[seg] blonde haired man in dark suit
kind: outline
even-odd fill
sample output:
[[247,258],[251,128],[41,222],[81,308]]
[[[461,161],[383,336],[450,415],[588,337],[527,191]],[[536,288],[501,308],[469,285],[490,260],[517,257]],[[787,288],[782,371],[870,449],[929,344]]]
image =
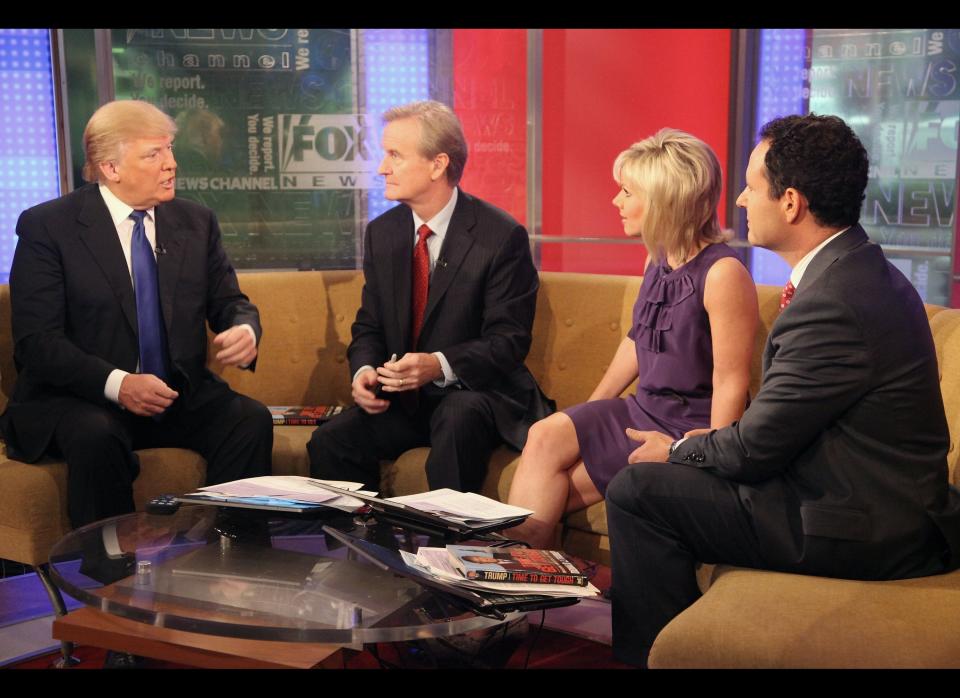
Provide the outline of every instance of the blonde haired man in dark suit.
[[192,202],[175,199],[176,161],[173,154],[174,122],[157,108],[143,101],[116,101],[103,105],[91,118],[84,133],[86,186],[23,212],[16,227],[19,240],[10,277],[13,330],[18,377],[13,395],[0,423],[11,456],[33,463],[47,453],[64,457],[68,466],[68,512],[74,527],[133,510],[132,485],[140,470],[134,449],[174,445],[195,450],[207,460],[207,484],[270,473],[272,421],[265,406],[235,392],[206,369],[206,322],[216,333],[217,359],[225,365],[254,369],[261,330],[257,309],[239,289],[236,274],[221,244],[220,231],[213,211]]

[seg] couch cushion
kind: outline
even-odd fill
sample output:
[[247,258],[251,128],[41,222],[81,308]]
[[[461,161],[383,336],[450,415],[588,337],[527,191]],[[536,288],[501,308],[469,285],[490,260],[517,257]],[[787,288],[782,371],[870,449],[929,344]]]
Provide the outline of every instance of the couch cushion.
[[[430,448],[422,447],[407,451],[394,461],[382,461],[381,466],[381,484],[384,496],[389,497],[420,493],[429,490],[425,469],[425,464]],[[503,446],[493,452],[485,479],[480,494],[502,502],[506,501],[515,468],[519,460],[519,453],[507,447]]]
[[945,667],[960,668],[960,570],[945,575],[897,581],[863,582],[718,566],[708,593],[668,624],[658,636],[651,651],[650,665],[659,668],[800,668]]
[[274,439],[272,455],[272,475],[286,475],[309,476],[310,472],[309,461],[306,446],[315,428],[311,426],[301,426],[283,425],[274,427]]
[[241,288],[259,309],[263,333],[255,372],[226,368],[214,359],[215,349],[208,350],[208,367],[227,381],[234,390],[258,400],[267,405],[310,405],[351,404],[351,379],[346,350],[351,338],[351,328],[360,303],[363,275],[358,270],[314,272],[259,272],[241,273],[238,278]]
[[950,433],[950,445],[947,459],[951,480],[955,485],[960,485],[960,470],[958,463],[960,452],[957,447],[957,442],[960,437],[960,309],[944,309],[937,306],[927,306],[936,349],[944,406]]
[[632,311],[641,283],[641,277],[616,276],[557,272],[540,272],[541,283],[532,335],[532,346],[525,362],[543,390],[562,409],[585,400],[602,377],[618,346],[630,327]]

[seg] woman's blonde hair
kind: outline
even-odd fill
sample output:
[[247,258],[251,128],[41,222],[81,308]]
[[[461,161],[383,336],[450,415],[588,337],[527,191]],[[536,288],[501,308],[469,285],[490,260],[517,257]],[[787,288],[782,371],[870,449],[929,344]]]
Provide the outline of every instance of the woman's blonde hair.
[[122,156],[124,145],[135,139],[174,136],[178,129],[173,119],[152,104],[139,100],[118,100],[104,104],[90,118],[83,134],[85,161],[82,174],[85,180],[91,182],[99,181],[100,175],[99,165],[103,162],[118,159]]
[[720,242],[726,239],[720,227],[717,212],[722,189],[722,172],[716,154],[706,143],[686,132],[664,127],[654,135],[634,144],[619,154],[613,166],[613,175],[618,184],[632,184],[644,198],[643,239],[653,259],[658,262],[670,254],[682,263],[687,261],[704,243]]

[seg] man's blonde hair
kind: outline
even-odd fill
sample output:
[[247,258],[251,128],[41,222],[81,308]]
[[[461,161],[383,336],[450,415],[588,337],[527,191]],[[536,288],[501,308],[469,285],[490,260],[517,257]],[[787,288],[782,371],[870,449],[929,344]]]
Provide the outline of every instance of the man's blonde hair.
[[446,177],[450,186],[456,186],[462,177],[467,159],[467,146],[460,121],[454,112],[443,103],[432,100],[425,100],[391,108],[382,115],[385,123],[405,118],[417,118],[421,125],[421,137],[419,145],[420,154],[427,159],[432,159],[442,153],[448,154],[449,162],[446,171]]
[[152,104],[139,100],[118,100],[104,104],[90,118],[83,134],[85,161],[83,168],[83,178],[91,183],[100,179],[100,163],[119,159],[122,155],[124,146],[131,141],[140,138],[174,137],[178,129],[173,119]]
[[659,262],[669,254],[683,263],[705,242],[718,242],[726,239],[719,225],[717,211],[722,189],[722,172],[716,154],[705,142],[685,132],[665,127],[654,135],[634,144],[618,155],[613,167],[614,179],[620,184],[633,185],[645,199],[642,227],[644,241],[653,259]]

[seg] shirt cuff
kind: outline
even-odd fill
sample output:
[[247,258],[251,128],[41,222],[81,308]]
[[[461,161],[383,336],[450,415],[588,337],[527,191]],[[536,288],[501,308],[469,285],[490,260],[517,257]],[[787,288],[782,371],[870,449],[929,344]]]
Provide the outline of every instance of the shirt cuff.
[[433,352],[433,355],[439,360],[443,373],[443,379],[438,378],[434,382],[434,384],[442,388],[458,383],[459,379],[453,371],[448,361],[442,352]]
[[353,376],[351,383],[356,382],[358,376],[363,372],[369,370],[375,370],[373,366],[368,365],[364,365],[357,370]]
[[123,552],[121,548],[118,535],[116,529],[116,523],[109,523],[104,526],[102,530],[102,541],[108,557],[112,559],[118,558],[122,556]]
[[108,376],[104,389],[104,396],[109,400],[116,404],[120,405],[119,394],[122,381],[129,373],[120,369],[114,369]]

